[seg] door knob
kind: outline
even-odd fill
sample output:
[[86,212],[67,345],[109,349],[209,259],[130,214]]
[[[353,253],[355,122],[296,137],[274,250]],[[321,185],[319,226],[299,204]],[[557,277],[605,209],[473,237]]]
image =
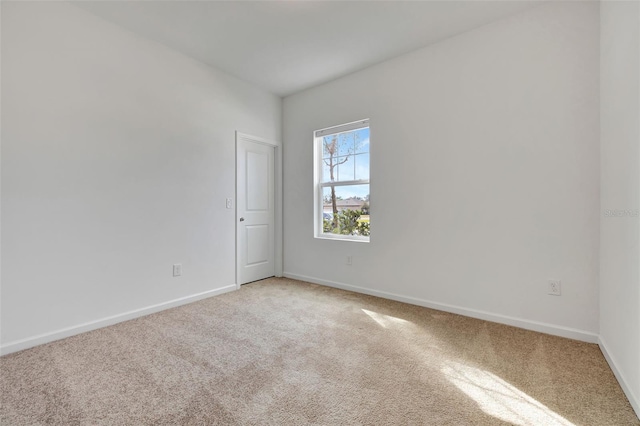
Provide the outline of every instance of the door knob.
[[245,220],[242,216],[239,220],[241,222],[243,222]]

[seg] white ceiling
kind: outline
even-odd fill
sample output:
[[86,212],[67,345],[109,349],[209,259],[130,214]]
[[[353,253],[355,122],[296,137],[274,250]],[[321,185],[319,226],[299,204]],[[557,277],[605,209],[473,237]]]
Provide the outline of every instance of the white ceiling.
[[148,37],[278,95],[285,96],[328,81],[515,13],[536,5],[539,1],[449,1],[440,1],[223,1],[89,1],[74,3],[82,8],[143,36]]

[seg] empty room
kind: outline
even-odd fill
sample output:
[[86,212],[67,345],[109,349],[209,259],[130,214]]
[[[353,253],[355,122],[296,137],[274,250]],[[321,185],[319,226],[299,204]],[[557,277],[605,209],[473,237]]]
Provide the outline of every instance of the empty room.
[[0,425],[34,425],[640,425],[640,1],[14,1],[0,1],[0,266]]

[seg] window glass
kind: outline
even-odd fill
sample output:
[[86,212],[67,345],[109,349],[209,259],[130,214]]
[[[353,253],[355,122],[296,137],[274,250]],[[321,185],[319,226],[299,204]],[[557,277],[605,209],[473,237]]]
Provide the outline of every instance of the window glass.
[[368,241],[370,236],[370,132],[368,119],[356,122],[314,132],[317,156],[315,162],[317,181],[315,186],[318,201],[315,237],[363,241]]

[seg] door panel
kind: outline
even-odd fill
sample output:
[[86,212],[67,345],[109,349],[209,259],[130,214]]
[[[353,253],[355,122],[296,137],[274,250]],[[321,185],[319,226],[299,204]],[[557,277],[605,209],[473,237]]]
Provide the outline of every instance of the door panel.
[[247,243],[247,265],[254,265],[260,263],[269,262],[269,227],[265,225],[253,225],[246,227]]
[[269,158],[267,154],[247,151],[247,159],[246,163],[247,171],[246,198],[248,211],[254,211],[267,210],[269,207],[269,190],[268,185],[270,181],[264,178],[269,175]]
[[275,206],[274,197],[274,164],[275,150],[273,146],[254,141],[246,136],[238,135],[236,148],[237,210],[236,227],[237,235],[237,281],[239,285],[274,276],[275,272],[275,246],[274,233],[275,217],[274,210]]

